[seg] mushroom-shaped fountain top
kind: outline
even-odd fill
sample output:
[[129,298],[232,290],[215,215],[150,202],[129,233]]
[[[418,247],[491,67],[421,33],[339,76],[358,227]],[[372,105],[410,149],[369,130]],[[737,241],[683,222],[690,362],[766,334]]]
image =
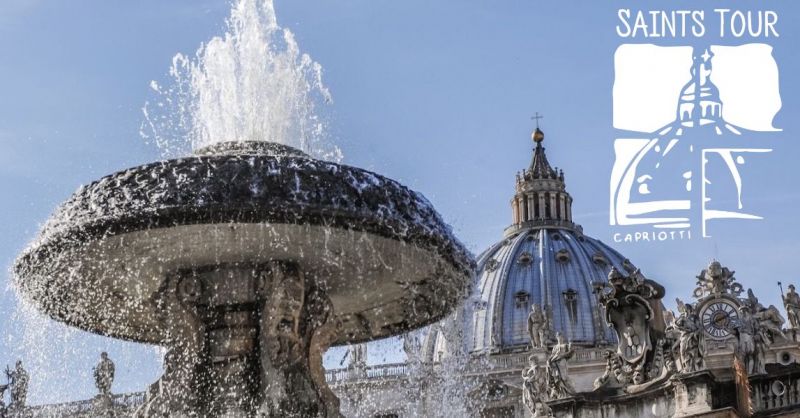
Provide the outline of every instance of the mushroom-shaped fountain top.
[[[343,327],[333,344],[368,340],[393,335],[434,322],[445,316],[468,291],[473,259],[424,197],[392,180],[366,170],[311,158],[296,149],[266,142],[232,142],[198,150],[193,156],[151,163],[114,173],[81,188],[56,210],[33,244],[18,259],[15,266],[17,283],[23,294],[54,319],[92,332],[141,342],[162,343],[167,338],[155,299],[170,274],[202,267],[256,265],[281,260],[293,260],[326,292]],[[245,298],[256,289],[232,287]]]

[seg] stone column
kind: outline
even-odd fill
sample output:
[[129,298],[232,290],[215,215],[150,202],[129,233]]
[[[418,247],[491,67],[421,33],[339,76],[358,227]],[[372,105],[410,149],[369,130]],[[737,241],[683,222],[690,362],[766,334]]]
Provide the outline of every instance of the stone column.
[[567,197],[566,208],[566,220],[571,222],[572,221],[572,217],[571,206],[572,201],[571,197]]
[[540,192],[538,197],[539,203],[539,218],[544,220],[547,216],[545,209],[546,209],[545,200],[545,194]]
[[521,221],[524,222],[528,220],[529,219],[528,212],[528,198],[523,193],[521,196],[520,194],[521,214]]
[[530,220],[534,220],[535,218],[535,209],[534,198],[533,194],[530,194],[525,197],[527,197],[528,207],[527,219]]

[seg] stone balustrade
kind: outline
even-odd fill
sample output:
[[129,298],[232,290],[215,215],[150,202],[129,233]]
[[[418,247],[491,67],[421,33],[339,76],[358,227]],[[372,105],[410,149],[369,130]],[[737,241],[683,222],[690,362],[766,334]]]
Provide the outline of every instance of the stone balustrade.
[[382,379],[403,377],[408,375],[409,367],[406,363],[391,363],[364,367],[363,368],[353,367],[339,369],[327,370],[325,374],[326,380],[329,384],[333,384],[350,381],[370,379]]
[[[327,370],[325,376],[328,384],[334,384],[360,380],[387,379],[404,377],[410,374],[410,366],[404,362],[370,366],[362,368],[353,367]],[[471,358],[466,368],[466,373],[476,373],[490,371],[500,372],[507,371],[517,372],[528,366],[529,362],[530,351],[499,355]],[[571,365],[579,365],[604,362],[603,354],[604,348],[579,348],[570,362]],[[437,368],[440,363],[422,365]]]
[[[27,408],[32,418],[87,417],[91,417],[95,416],[96,408],[96,399],[90,399],[57,404],[32,406]],[[144,403],[145,396],[145,392],[132,392],[134,393],[112,394],[112,408],[117,412],[126,411],[131,412]]]
[[793,409],[800,405],[800,377],[786,373],[784,374],[771,374],[764,376],[758,376],[751,378],[750,382],[751,386],[751,399],[754,413],[775,413],[785,409]]

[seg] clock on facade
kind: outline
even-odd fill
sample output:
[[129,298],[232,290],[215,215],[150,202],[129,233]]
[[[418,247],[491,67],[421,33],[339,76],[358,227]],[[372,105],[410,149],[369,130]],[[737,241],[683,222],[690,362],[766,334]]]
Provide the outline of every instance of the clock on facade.
[[733,328],[738,321],[738,313],[736,305],[734,303],[724,299],[715,299],[705,305],[700,312],[703,328],[707,335],[715,339],[725,339],[732,335]]

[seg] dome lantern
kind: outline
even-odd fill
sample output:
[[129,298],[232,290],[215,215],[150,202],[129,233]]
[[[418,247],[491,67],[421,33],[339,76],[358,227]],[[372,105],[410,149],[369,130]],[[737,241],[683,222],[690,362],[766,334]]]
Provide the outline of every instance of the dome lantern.
[[510,203],[512,208],[512,225],[506,230],[508,235],[526,227],[555,227],[571,229],[581,229],[573,223],[571,210],[572,198],[566,190],[563,172],[551,166],[547,158],[543,144],[544,134],[538,125],[538,120],[542,117],[538,114],[534,117],[537,121],[537,126],[532,135],[535,146],[529,168],[516,177],[516,192]]

